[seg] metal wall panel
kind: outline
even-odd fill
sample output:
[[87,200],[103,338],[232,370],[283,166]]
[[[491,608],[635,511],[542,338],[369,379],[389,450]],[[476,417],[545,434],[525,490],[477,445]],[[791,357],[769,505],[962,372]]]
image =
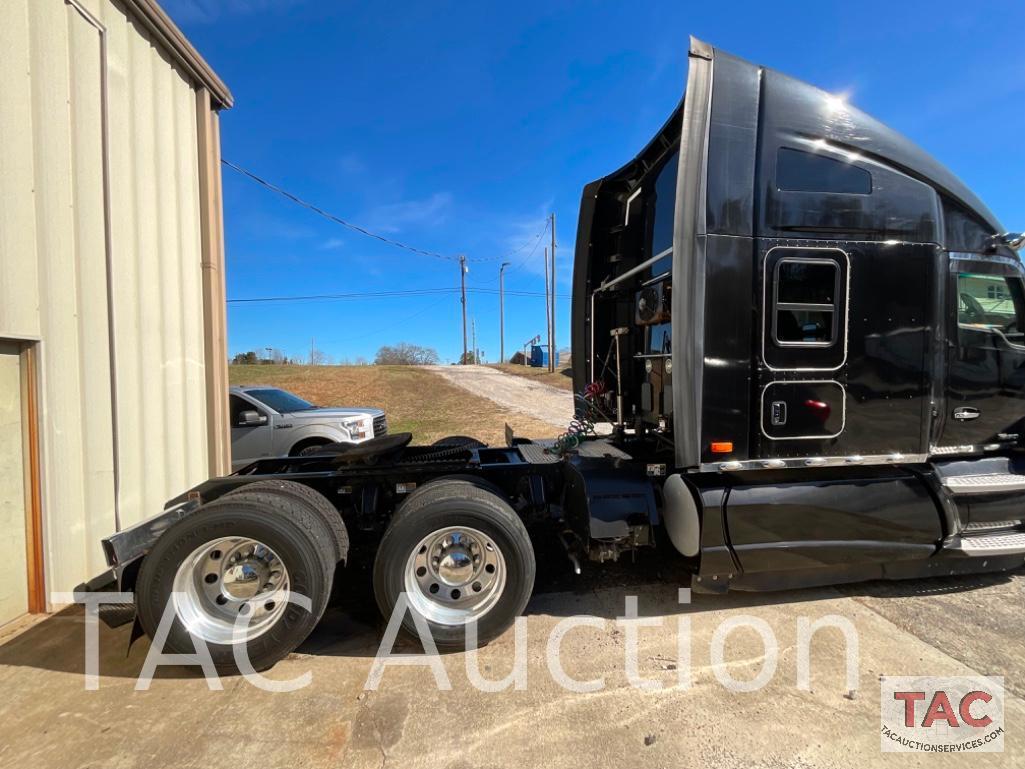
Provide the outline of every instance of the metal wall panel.
[[200,224],[199,164],[195,86],[116,0],[3,0],[0,27],[0,179],[0,337],[40,338],[43,510],[48,591],[66,590],[104,568],[98,538],[158,512],[166,500],[206,477],[208,467]]

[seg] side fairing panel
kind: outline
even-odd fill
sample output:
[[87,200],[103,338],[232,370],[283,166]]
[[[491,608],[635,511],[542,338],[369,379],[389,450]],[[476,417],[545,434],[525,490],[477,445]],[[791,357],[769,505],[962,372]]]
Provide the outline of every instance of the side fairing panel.
[[[877,561],[885,562],[926,557],[934,552],[943,534],[932,498],[918,479],[912,475],[894,470],[884,477],[877,471],[859,478],[848,473],[834,479],[773,484],[744,485],[740,483],[730,489],[725,507],[731,544],[744,572],[811,569]],[[849,493],[853,483],[857,485],[857,493]]]

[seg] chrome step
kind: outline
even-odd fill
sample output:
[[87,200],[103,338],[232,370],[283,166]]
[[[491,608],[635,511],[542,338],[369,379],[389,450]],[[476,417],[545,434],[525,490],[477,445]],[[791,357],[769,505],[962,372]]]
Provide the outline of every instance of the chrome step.
[[969,494],[982,494],[1021,491],[1025,491],[1025,475],[1004,473],[996,474],[949,476],[942,478],[943,485],[956,495]]
[[979,522],[965,524],[963,528],[962,532],[980,532],[996,530],[1011,529],[1021,525],[1022,520],[1007,520],[1003,521]]
[[957,550],[969,556],[991,556],[1021,554],[1025,554],[1025,531],[1014,530],[998,533],[963,537],[952,549]]

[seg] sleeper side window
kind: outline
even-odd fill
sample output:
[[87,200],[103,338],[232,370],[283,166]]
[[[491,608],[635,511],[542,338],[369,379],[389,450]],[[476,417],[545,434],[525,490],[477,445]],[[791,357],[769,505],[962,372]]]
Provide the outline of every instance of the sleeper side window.
[[840,288],[840,265],[832,259],[784,258],[776,263],[774,281],[775,297],[773,315],[773,339],[779,346],[830,346],[836,341],[837,323],[837,306]]
[[795,371],[832,371],[842,366],[846,358],[846,344],[848,293],[850,261],[846,252],[838,248],[781,246],[768,249],[763,261],[762,350],[764,363],[771,369]]

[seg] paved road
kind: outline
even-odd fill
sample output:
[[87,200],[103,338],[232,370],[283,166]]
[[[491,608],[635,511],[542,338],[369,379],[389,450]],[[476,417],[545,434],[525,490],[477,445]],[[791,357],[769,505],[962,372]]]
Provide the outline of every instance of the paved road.
[[[628,564],[585,565],[584,575],[575,578],[563,561],[541,552],[538,593],[527,608],[527,688],[488,694],[470,686],[464,653],[442,656],[452,690],[437,691],[431,672],[423,667],[388,667],[376,692],[363,690],[383,629],[363,580],[354,574],[344,605],[331,609],[308,642],[266,675],[282,681],[310,672],[311,685],[292,693],[261,692],[240,678],[225,678],[223,691],[211,691],[191,670],[168,668],[147,692],[133,690],[149,646],[144,638],[125,656],[129,628],[100,629],[100,690],[83,690],[83,618],[76,609],[51,618],[0,648],[0,767],[193,767],[205,769],[225,764],[277,767],[398,767],[439,769],[536,767],[576,769],[629,766],[688,768],[925,767],[1025,767],[1025,703],[1023,699],[1025,574],[924,580],[752,595],[696,596],[689,607],[678,604],[677,587],[684,578],[678,560],[666,555]],[[1004,753],[900,756],[879,752],[880,675],[972,675],[1003,675],[1007,686]],[[715,677],[710,657],[711,639],[722,621],[743,615],[761,618],[775,631],[779,646],[779,666],[766,688],[750,693],[730,693]],[[819,631],[812,646],[811,692],[796,688],[796,623],[836,614],[853,622],[859,637],[858,682],[852,693],[845,683],[842,636],[835,630]],[[640,630],[639,674],[663,684],[658,691],[639,691],[625,677],[625,631],[614,622],[629,595],[637,596],[641,616],[661,621],[661,627]],[[564,637],[561,659],[567,673],[577,680],[604,678],[602,690],[578,694],[559,687],[545,661],[548,638],[558,622],[569,615],[590,615],[602,626],[577,628]],[[729,634],[724,663],[736,680],[756,677],[766,656],[758,635],[747,628]],[[479,666],[485,679],[503,678],[514,659],[514,633],[508,632],[480,652]],[[691,622],[691,685],[680,685],[679,620]]]
[[487,366],[469,365],[464,366],[433,366],[429,368],[450,382],[479,396],[487,398],[504,407],[528,415],[557,427],[566,428],[573,414],[573,394],[555,387],[505,373]]

